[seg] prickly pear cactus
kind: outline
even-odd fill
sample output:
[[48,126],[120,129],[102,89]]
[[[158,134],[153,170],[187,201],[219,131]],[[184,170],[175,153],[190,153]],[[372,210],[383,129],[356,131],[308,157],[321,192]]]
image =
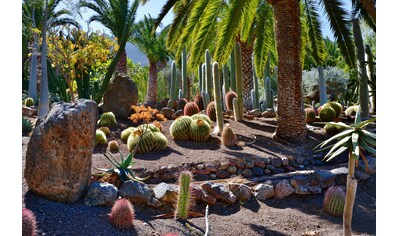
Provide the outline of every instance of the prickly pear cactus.
[[344,207],[345,203],[345,194],[344,190],[340,187],[338,187],[332,186],[334,187],[331,187],[326,191],[323,203],[323,211],[333,216],[342,216],[343,214]]
[[202,142],[206,141],[209,137],[210,135],[211,128],[208,122],[199,118],[197,119],[192,121],[190,127],[190,135],[192,140],[196,142]]
[[191,117],[187,116],[182,116],[178,118],[172,123],[172,124],[170,128],[170,133],[174,140],[189,140],[190,138],[190,126],[192,121]]

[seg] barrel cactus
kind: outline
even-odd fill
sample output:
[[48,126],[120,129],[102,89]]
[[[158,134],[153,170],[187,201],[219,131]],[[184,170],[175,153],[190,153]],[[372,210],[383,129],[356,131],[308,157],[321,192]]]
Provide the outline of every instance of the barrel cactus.
[[114,112],[104,112],[100,117],[100,118],[97,123],[98,126],[106,126],[108,127],[117,125],[117,122],[114,114],[112,113]]
[[196,103],[192,102],[188,102],[184,107],[184,114],[185,116],[189,116],[199,113],[199,108]]
[[196,142],[202,142],[206,141],[209,137],[210,136],[211,128],[208,122],[200,118],[197,119],[192,121],[190,127],[190,135],[192,140]]
[[180,140],[189,140],[190,138],[190,127],[192,120],[192,118],[188,116],[182,116],[178,118],[171,124],[170,129],[170,133],[173,138],[173,139]]
[[191,188],[190,186],[192,178],[191,172],[187,171],[183,171],[180,173],[179,180],[179,192],[178,196],[176,209],[175,213],[175,217],[179,219],[187,219],[191,202]]
[[324,107],[324,105],[319,114],[320,119],[322,120],[320,121],[327,122],[334,121],[334,120],[336,116],[335,110],[333,108],[329,107]]
[[121,137],[120,135],[121,140],[125,143],[127,143],[127,140],[131,133],[132,132],[137,128],[134,127],[130,127],[125,129],[121,132]]
[[186,104],[187,104],[187,100],[184,98],[180,98],[177,102],[177,110],[183,110]]
[[332,134],[337,134],[347,129],[343,126],[337,125],[338,124],[342,122],[340,122],[338,123],[328,123],[324,126],[324,130],[325,130],[327,134],[334,135]]
[[216,122],[216,106],[214,101],[213,101],[209,103],[207,107],[206,112],[207,116],[213,121]]
[[95,133],[96,141],[96,145],[101,144],[107,144],[107,140],[106,136],[104,132],[98,129],[97,129]]
[[159,151],[164,150],[166,149],[168,145],[168,141],[167,139],[162,133],[158,132],[155,132],[153,133],[154,141],[153,151]]
[[129,151],[132,152],[135,148],[137,144],[137,152],[142,153],[146,153],[151,152],[154,146],[154,134],[150,130],[146,131],[143,131],[139,129],[137,129],[131,133],[127,141],[127,146]]
[[104,132],[106,136],[110,135],[110,133],[111,133],[109,128],[107,127],[102,127],[98,128],[98,129]]
[[29,97],[24,100],[24,104],[27,108],[28,107],[34,106],[34,102],[33,98]]
[[229,124],[226,124],[223,129],[222,134],[222,144],[226,146],[234,146],[236,144],[237,140],[237,138],[235,134]]
[[336,115],[335,116],[335,117],[339,117],[342,112],[342,105],[339,103],[335,101],[331,101],[333,102],[329,102],[323,105],[325,106],[322,107],[326,108],[324,107],[332,107],[330,108],[334,109]]
[[136,128],[142,132],[150,131],[153,132],[161,132],[161,130],[154,124],[144,124],[140,125]]
[[196,97],[195,97],[194,101],[197,105],[200,111],[204,110],[204,104],[203,97],[200,95],[196,95]]
[[123,199],[118,199],[114,204],[109,215],[109,217],[111,224],[115,227],[119,229],[128,229],[132,227],[133,227],[134,213],[134,209],[132,205],[128,199],[122,198]]
[[190,117],[194,120],[199,119],[199,118],[204,120],[208,122],[209,126],[210,124],[211,126],[212,122],[208,116],[207,115],[198,113],[198,114],[193,115]]
[[323,203],[323,211],[333,216],[342,216],[343,214],[345,202],[345,194],[344,190],[340,187],[336,186],[332,186],[334,187],[331,187],[326,191]]
[[23,208],[22,211],[22,235],[25,236],[33,236],[37,235],[37,223],[36,218],[33,212],[30,210],[26,208]]
[[117,141],[113,140],[109,142],[108,143],[108,148],[112,153],[113,151],[113,153],[118,151],[119,149],[119,145]]
[[305,111],[305,122],[309,124],[313,123],[315,120],[315,118],[316,114],[314,109],[310,107],[304,109]]
[[237,97],[237,94],[233,91],[229,91],[225,96],[225,101],[226,107],[228,111],[231,110],[233,110],[233,99]]

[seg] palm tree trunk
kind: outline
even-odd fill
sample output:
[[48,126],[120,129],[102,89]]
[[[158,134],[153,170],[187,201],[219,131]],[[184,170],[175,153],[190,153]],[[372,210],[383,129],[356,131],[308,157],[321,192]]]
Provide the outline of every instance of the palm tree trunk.
[[157,93],[158,89],[157,80],[157,70],[156,63],[152,62],[150,62],[149,73],[149,77],[147,87],[147,92],[146,96],[144,100],[147,104],[149,102],[155,104],[157,101]]
[[276,38],[278,57],[278,102],[277,115],[278,113],[277,127],[273,137],[277,139],[296,141],[302,141],[306,139],[307,131],[304,116],[304,111],[302,104],[301,78],[302,74],[301,67],[301,57],[300,59],[301,50],[300,12],[298,0],[273,0],[274,13]]
[[326,82],[324,76],[324,70],[323,66],[319,66],[318,68],[319,82],[319,90],[320,102],[320,106],[325,105],[323,104],[327,103],[327,97]]
[[46,21],[47,23],[48,5],[48,0],[46,0],[45,9],[44,23],[43,27],[42,36],[42,79],[40,89],[40,101],[39,106],[38,117],[42,117],[46,115],[48,113],[49,109],[49,92],[48,87],[47,66],[47,51],[46,34],[47,28]]
[[351,228],[352,216],[356,193],[357,183],[357,181],[354,175],[355,169],[355,165],[356,161],[355,157],[351,154],[351,150],[349,153],[348,170],[347,183],[346,192],[346,196],[344,210],[343,218],[344,228],[344,235],[346,236],[350,236],[352,231]]
[[[32,33],[34,34],[33,41],[33,50],[32,57],[30,74],[29,87],[28,93],[31,98],[36,102],[37,100],[37,78],[36,80],[37,72],[37,55],[38,51],[37,38],[36,33]],[[36,28],[35,18],[34,11],[34,7],[32,10],[33,27]]]
[[252,107],[251,91],[253,88],[253,78],[252,59],[253,47],[253,43],[247,43],[239,41],[241,49],[242,61],[243,83],[243,92],[244,108],[251,111]]
[[122,74],[127,75],[127,57],[126,50],[124,50],[118,62],[117,67],[117,71]]

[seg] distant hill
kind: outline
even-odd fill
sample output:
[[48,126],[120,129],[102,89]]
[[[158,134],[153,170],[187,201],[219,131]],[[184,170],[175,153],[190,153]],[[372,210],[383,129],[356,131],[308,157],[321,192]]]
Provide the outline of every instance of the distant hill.
[[147,57],[139,50],[136,46],[129,42],[128,41],[125,48],[127,55],[128,59],[129,58],[136,64],[140,63],[143,66],[147,66],[149,65]]

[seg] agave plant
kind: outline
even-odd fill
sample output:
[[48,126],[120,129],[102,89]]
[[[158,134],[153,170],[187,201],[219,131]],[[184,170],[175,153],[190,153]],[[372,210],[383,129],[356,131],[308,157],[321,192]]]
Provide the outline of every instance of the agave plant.
[[[367,125],[376,120],[375,117],[361,122],[361,112],[360,106],[356,114],[354,124],[348,125],[341,123],[334,123],[334,124],[345,128],[345,130],[323,142],[316,146],[315,149],[320,148],[317,152],[318,152],[330,149],[330,151],[325,155],[324,160],[329,161],[345,151],[349,150],[348,163],[348,169],[346,197],[343,217],[344,227],[344,235],[351,235],[351,224],[353,209],[355,198],[357,185],[357,181],[354,174],[355,172],[355,166],[361,156],[365,162],[367,170],[368,168],[368,163],[364,153],[366,151],[372,154],[376,154],[376,134],[368,131],[364,129]],[[330,143],[332,145],[325,146]],[[322,122],[326,124],[328,122]]]

